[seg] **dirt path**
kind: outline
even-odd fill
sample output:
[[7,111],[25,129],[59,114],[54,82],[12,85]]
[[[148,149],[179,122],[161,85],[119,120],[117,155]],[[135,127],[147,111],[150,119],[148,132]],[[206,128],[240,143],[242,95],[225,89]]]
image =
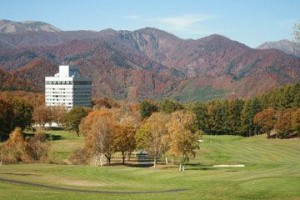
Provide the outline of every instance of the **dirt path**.
[[187,189],[179,189],[163,190],[145,191],[112,191],[94,190],[88,190],[78,189],[66,188],[48,185],[35,183],[28,182],[16,180],[7,179],[3,178],[0,177],[0,181],[14,184],[25,185],[29,186],[42,187],[48,189],[58,190],[76,192],[92,193],[109,194],[144,194],[163,193],[173,193],[187,191]]

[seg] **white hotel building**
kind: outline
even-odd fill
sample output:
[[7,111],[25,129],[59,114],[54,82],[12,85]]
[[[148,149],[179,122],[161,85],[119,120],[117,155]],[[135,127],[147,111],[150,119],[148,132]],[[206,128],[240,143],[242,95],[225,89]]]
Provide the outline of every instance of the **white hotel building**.
[[61,105],[66,107],[66,108],[70,109],[74,107],[91,107],[91,81],[89,78],[81,77],[79,71],[75,69],[69,69],[69,65],[60,65],[59,68],[59,73],[55,74],[54,77],[45,77],[45,96],[46,106],[57,106]]

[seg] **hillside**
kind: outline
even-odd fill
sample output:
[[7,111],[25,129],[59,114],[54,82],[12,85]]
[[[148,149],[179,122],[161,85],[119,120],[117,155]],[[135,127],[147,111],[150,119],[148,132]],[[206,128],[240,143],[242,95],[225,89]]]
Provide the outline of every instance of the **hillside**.
[[8,73],[0,69],[0,91],[12,91],[16,90],[31,91],[36,91],[37,89],[32,83],[25,80],[22,80],[10,73]]
[[8,34],[0,34],[0,68],[13,73],[20,79],[30,81],[42,91],[44,76],[53,74],[58,64],[63,63],[77,66],[84,76],[92,77],[94,96],[109,97],[121,99],[126,98],[133,100],[147,98],[160,98],[171,97],[182,101],[191,100],[204,100],[218,98],[249,97],[269,90],[277,86],[300,81],[300,58],[295,57],[274,49],[260,50],[250,48],[243,44],[220,35],[213,35],[195,40],[184,40],[166,32],[153,28],[146,28],[134,31],[117,31],[110,29],[97,32],[93,31],[73,31],[47,32],[43,31]]

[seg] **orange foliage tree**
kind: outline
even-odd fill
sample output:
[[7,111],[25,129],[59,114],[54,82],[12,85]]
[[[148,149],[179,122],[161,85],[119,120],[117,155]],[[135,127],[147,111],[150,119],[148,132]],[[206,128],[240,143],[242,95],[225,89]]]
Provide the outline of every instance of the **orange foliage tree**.
[[278,136],[281,138],[288,138],[292,131],[292,109],[289,109],[279,112],[278,117],[278,119],[275,125],[275,127],[278,133]]
[[294,130],[297,134],[299,138],[300,136],[300,108],[299,108],[293,112],[292,115],[291,122],[293,132]]
[[115,127],[115,122],[112,114],[109,110],[105,109],[97,110],[92,112],[84,119],[80,125],[79,129],[81,133],[85,136],[85,147],[91,155],[96,155],[98,160],[100,160],[100,165],[103,166],[102,157],[103,154],[106,158],[110,165],[112,153],[114,152],[113,146],[114,142],[113,130]]
[[264,109],[264,110],[256,114],[254,118],[254,123],[258,125],[260,127],[260,131],[263,133],[267,133],[269,139],[270,135],[270,132],[274,127],[276,123],[277,118],[276,114],[277,114],[275,110],[272,108],[267,108],[269,109]]

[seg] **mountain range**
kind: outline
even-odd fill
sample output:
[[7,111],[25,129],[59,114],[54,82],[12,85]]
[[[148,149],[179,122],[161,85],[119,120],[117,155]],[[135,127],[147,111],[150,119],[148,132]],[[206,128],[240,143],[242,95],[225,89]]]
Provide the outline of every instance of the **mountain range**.
[[[254,49],[238,42],[217,34],[195,40],[190,39],[184,40],[164,31],[153,28],[145,28],[134,31],[117,31],[110,29],[99,31],[61,31],[50,24],[52,28],[48,31],[37,27],[31,30],[0,33],[0,73],[9,73],[9,76],[0,76],[0,82],[2,77],[14,77],[17,81],[22,81],[35,90],[44,91],[44,78],[57,72],[59,64],[69,64],[80,70],[83,75],[92,78],[94,97],[105,97],[134,100],[148,98],[172,98],[183,101],[200,100],[206,100],[220,98],[250,97],[269,90],[277,86],[300,81],[300,58],[275,49]],[[4,29],[0,25],[0,30]]]
[[277,49],[282,51],[288,54],[298,56],[296,57],[300,57],[300,44],[295,42],[290,41],[286,39],[282,40],[273,42],[268,42],[264,43],[259,46],[258,45],[258,49]]

